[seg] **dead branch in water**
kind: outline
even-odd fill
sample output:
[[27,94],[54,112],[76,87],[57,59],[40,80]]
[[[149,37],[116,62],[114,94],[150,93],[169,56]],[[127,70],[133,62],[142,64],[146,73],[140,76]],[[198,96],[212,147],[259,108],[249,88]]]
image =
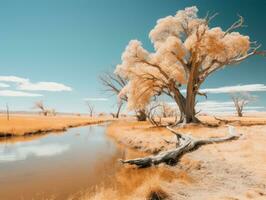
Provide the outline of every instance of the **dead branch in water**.
[[147,156],[147,157],[133,159],[125,160],[121,160],[120,159],[121,163],[125,164],[136,165],[141,168],[145,167],[149,167],[153,165],[157,165],[161,163],[165,163],[171,165],[176,164],[181,157],[182,156],[187,153],[195,150],[199,148],[200,146],[208,144],[217,143],[238,139],[241,135],[235,133],[234,128],[233,126],[228,126],[229,128],[229,135],[224,137],[218,138],[197,139],[189,135],[184,134],[180,133],[169,127],[166,128],[172,132],[172,133],[176,135],[177,142],[177,148],[163,152],[160,153],[156,155]]

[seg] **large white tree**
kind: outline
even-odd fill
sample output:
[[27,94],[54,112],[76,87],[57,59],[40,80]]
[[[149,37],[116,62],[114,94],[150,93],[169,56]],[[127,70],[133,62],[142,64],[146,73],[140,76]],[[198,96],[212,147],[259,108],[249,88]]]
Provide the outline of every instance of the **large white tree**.
[[[209,27],[209,23],[216,15],[216,14],[202,18],[197,17],[198,9],[194,6],[177,12],[175,16],[168,16],[158,20],[156,25],[150,32],[149,36],[154,46],[154,52],[149,52],[142,47],[142,43],[137,40],[130,41],[122,56],[122,63],[116,67],[115,73],[128,80],[127,84],[121,91],[119,96],[128,96],[128,107],[130,110],[143,109],[147,106],[154,96],[158,96],[164,93],[173,98],[179,107],[181,115],[181,121],[188,123],[195,122],[199,122],[195,115],[195,101],[198,94],[202,95],[199,91],[201,85],[209,75],[226,66],[239,63],[253,55],[264,55],[265,51],[257,51],[261,47],[255,42],[251,42],[249,36],[244,36],[234,30],[243,27],[243,18],[241,17],[227,29],[223,30],[219,27]],[[180,86],[186,87],[186,95],[180,92]]]

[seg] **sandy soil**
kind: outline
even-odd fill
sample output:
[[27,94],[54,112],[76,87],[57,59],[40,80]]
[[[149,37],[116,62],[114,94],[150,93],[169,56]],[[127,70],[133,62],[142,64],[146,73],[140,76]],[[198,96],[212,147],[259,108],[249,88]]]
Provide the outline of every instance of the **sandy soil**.
[[5,115],[0,115],[0,137],[21,136],[38,134],[45,133],[53,131],[63,131],[68,128],[98,123],[106,121],[112,119],[109,117],[96,117],[92,118],[87,116],[51,116],[29,115],[12,115],[8,121]]
[[[239,140],[223,143],[206,145],[193,152],[189,153],[182,157],[179,163],[175,166],[162,165],[146,169],[137,169],[127,166],[122,167],[116,177],[124,177],[124,183],[116,179],[116,187],[103,188],[94,195],[88,199],[150,199],[150,193],[157,193],[161,195],[164,199],[209,200],[245,200],[256,199],[261,200],[266,198],[266,125],[261,125],[266,123],[266,118],[248,117],[240,119],[240,122],[234,122],[237,132],[244,134]],[[153,127],[147,122],[123,121],[118,121],[111,124],[108,129],[108,135],[120,143],[129,147],[149,154],[172,148],[174,148],[173,144],[167,144],[163,139],[175,141],[175,138],[170,132],[163,128],[157,128]],[[217,128],[212,128],[200,126],[192,126],[179,128],[180,132],[193,135],[195,137],[217,137],[226,135],[228,131],[226,126],[222,125]],[[212,117],[201,117],[201,121],[216,122]],[[224,119],[236,120],[240,118],[228,117]],[[126,159],[129,156],[125,155]]]

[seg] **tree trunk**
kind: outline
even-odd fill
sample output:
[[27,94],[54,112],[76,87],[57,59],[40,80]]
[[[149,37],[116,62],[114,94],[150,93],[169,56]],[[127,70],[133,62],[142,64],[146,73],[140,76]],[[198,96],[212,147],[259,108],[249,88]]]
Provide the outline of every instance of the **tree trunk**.
[[115,115],[115,118],[119,118],[120,113],[123,103],[121,102],[122,103],[118,103],[118,109]]
[[196,115],[195,109],[195,105],[196,95],[193,91],[191,95],[187,95],[186,103],[185,116],[185,123],[198,123],[200,122],[198,118],[194,115]]
[[147,115],[144,109],[143,110],[139,110],[136,112],[136,116],[138,121],[146,121],[147,117]]
[[[196,92],[194,91],[187,90],[187,94],[188,93],[186,98],[179,92],[180,93],[176,92],[174,94],[174,99],[178,106],[180,111],[180,118],[179,123],[187,123],[185,124],[192,123],[198,123],[201,121],[194,115],[196,115],[195,106],[196,96]],[[190,88],[189,86],[188,88]]]
[[184,121],[185,115],[185,110],[186,100],[185,98],[177,88],[176,90],[175,84],[176,83],[172,82],[170,84],[170,90],[173,95],[173,97],[179,109],[180,113],[180,119],[178,123],[182,123]]
[[199,86],[198,79],[198,63],[194,63],[196,64],[193,64],[191,70],[189,74],[189,78],[187,86],[186,97],[185,117],[185,123],[199,123],[200,121],[196,118],[195,105],[196,97]]
[[238,117],[242,117],[243,116],[242,111],[242,110],[239,105],[236,105],[236,109],[237,111]]

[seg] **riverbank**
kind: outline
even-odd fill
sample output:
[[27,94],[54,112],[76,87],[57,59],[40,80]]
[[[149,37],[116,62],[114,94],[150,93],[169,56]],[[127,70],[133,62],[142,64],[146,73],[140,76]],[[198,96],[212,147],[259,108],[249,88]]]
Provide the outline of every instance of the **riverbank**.
[[[266,168],[266,161],[265,157],[266,151],[265,147],[266,143],[266,125],[256,125],[256,118],[248,119],[243,117],[243,122],[248,126],[239,125],[235,125],[237,132],[244,134],[240,139],[233,141],[217,144],[212,144],[204,146],[193,152],[184,155],[176,166],[167,166],[163,164],[146,169],[137,169],[141,177],[137,178],[139,184],[132,184],[130,188],[130,192],[123,193],[124,187],[121,183],[119,187],[105,189],[104,187],[94,196],[88,199],[108,199],[110,196],[115,199],[148,199],[149,195],[157,193],[165,197],[164,199],[205,200],[212,199],[221,200],[242,199],[240,200],[256,199],[261,200],[266,198]],[[118,142],[130,148],[150,154],[173,148],[174,144],[169,144],[165,141],[174,141],[175,137],[167,129],[153,127],[147,122],[125,121],[115,121],[107,128],[107,134]],[[223,126],[213,128],[193,126],[183,128],[178,128],[180,132],[193,135],[195,137],[220,137],[228,134],[227,127]],[[122,166],[122,169],[127,171],[133,167],[130,166]],[[260,123],[266,120],[261,118],[257,121]],[[143,175],[143,170],[149,175]],[[117,177],[121,177],[121,173],[118,173]],[[127,180],[125,185],[129,184]],[[132,181],[136,182],[133,177]]]
[[26,136],[40,134],[51,132],[65,131],[69,128],[88,125],[92,124],[96,124],[104,122],[111,120],[111,117],[100,117],[78,116],[62,116],[64,115],[56,116],[51,116],[29,115],[13,115],[8,121],[5,115],[0,115],[0,137],[5,137]]

